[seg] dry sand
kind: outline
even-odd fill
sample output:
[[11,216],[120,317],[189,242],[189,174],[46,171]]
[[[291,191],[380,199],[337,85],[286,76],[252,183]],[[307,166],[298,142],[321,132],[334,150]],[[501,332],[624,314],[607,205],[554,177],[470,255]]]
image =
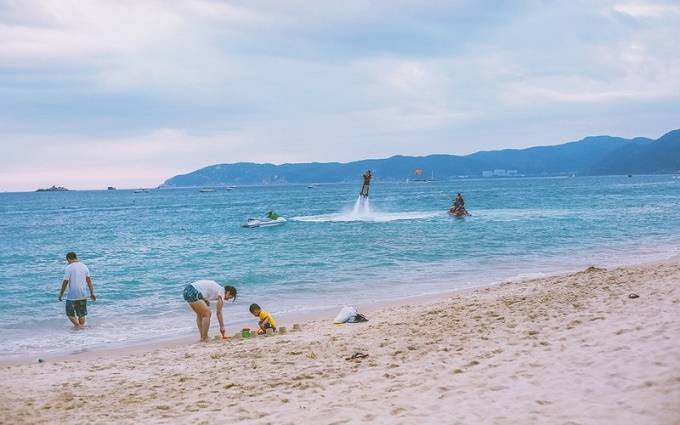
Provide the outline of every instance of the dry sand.
[[[330,324],[331,318],[304,324],[302,332],[245,340],[157,348],[144,353],[102,353],[99,358],[7,366],[0,369],[0,423],[5,424],[234,424],[330,424],[357,423],[424,424],[680,424],[680,260],[676,258],[667,262],[607,270],[591,268],[579,273],[474,290],[437,300],[389,307],[371,313],[369,323],[339,326]],[[355,351],[368,354],[367,359],[345,360]]]

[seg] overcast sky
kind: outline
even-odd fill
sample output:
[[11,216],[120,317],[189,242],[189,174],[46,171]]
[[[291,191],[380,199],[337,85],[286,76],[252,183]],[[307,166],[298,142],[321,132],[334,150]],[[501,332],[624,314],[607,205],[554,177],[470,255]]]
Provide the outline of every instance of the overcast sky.
[[0,0],[0,190],[29,190],[54,184],[75,188],[130,187],[156,186],[169,177],[211,164],[244,161],[265,162],[346,161],[403,154],[468,153],[480,150],[559,143],[599,134],[657,137],[680,125],[680,2],[647,1],[345,1],[75,0]]

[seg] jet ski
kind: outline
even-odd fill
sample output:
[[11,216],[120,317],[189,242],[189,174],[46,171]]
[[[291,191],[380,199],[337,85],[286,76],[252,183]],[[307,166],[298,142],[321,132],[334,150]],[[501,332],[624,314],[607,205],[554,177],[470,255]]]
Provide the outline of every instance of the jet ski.
[[262,218],[249,218],[245,223],[241,226],[245,228],[268,227],[277,226],[285,224],[288,221],[283,217],[279,216],[276,212],[270,211]]
[[463,217],[471,215],[463,208],[456,209],[454,208],[450,208],[448,212],[449,215],[455,217]]
[[250,218],[240,227],[248,228],[265,227],[269,227],[283,225],[288,221],[284,218],[280,217],[276,219],[262,218]]

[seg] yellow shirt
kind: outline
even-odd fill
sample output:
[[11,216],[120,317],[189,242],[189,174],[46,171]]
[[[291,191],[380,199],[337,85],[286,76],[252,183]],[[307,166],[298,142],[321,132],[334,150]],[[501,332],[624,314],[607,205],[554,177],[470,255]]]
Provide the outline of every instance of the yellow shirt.
[[267,311],[263,310],[261,310],[259,316],[260,321],[267,319],[269,319],[268,322],[272,327],[277,328],[277,326],[276,322],[271,315]]

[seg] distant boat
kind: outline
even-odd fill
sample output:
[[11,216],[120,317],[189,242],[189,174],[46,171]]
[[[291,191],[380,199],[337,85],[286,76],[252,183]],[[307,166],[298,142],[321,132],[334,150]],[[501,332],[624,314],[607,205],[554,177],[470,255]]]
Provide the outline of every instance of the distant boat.
[[109,190],[116,190],[116,187],[110,186],[106,189]]
[[319,187],[319,184],[318,184],[314,183],[316,184],[311,184],[306,187],[309,189],[315,189]]
[[133,192],[135,193],[147,193],[150,191],[147,189],[138,189]]
[[69,189],[59,186],[59,187],[52,185],[54,186],[52,186],[48,188],[40,188],[35,191],[37,192],[54,192],[69,191]]
[[199,192],[204,193],[215,192],[215,189],[213,188],[203,188],[199,190]]
[[631,178],[633,177],[632,174],[628,174],[628,177]]

